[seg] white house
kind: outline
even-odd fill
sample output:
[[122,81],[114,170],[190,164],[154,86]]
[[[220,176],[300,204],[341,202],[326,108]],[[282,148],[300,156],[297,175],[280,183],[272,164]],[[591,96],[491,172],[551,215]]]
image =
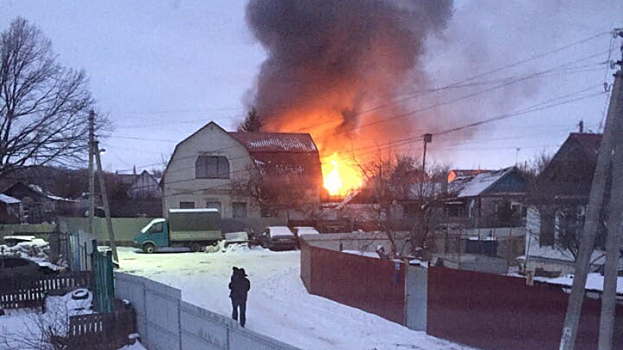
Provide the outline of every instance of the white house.
[[[322,179],[318,150],[311,136],[305,133],[252,133],[228,132],[214,122],[210,122],[177,145],[163,175],[163,207],[164,215],[172,208],[215,208],[220,210],[223,217],[233,217],[238,218],[267,216],[255,196],[233,191],[235,184],[247,183],[260,174],[278,179],[277,184],[286,192],[294,186],[304,186],[313,205],[318,206],[319,200],[319,189]],[[278,171],[265,171],[270,168]]]

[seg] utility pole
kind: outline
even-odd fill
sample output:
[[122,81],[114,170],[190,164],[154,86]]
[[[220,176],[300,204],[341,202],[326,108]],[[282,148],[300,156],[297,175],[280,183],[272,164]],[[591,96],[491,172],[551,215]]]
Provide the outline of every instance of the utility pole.
[[88,124],[88,135],[89,139],[88,144],[88,149],[89,155],[88,162],[89,160],[88,167],[89,205],[89,209],[88,226],[89,234],[94,235],[94,228],[95,202],[95,192],[94,165],[94,126],[95,114],[93,110],[89,111]]
[[99,146],[98,142],[94,142],[94,148],[97,166],[98,175],[98,179],[105,213],[110,244],[111,249],[113,253],[113,259],[118,266],[119,262],[115,239],[112,223],[109,204],[107,196],[107,190],[104,176],[105,175],[102,169]]
[[[569,299],[566,316],[560,343],[559,350],[570,350],[574,349],[584,296],[587,277],[590,267],[590,261],[599,223],[600,214],[606,186],[606,180],[612,159],[612,153],[615,148],[616,140],[623,132],[623,126],[621,120],[623,116],[619,111],[618,104],[623,103],[622,74],[620,70],[616,74],[605,126],[600,146],[588,204],[586,217],[574,274],[572,290]],[[623,35],[623,30],[615,30],[615,35]]]
[[425,173],[427,146],[428,143],[432,142],[432,134],[428,133],[423,135],[423,150],[422,167],[420,183],[420,205],[422,205],[423,201],[424,189]]
[[[619,250],[621,246],[621,227],[623,216],[623,166],[623,139],[619,137],[615,146],[613,160],[610,165],[612,172],[612,186],[609,204],[606,245],[606,259],[604,269],[604,280],[602,298],[598,347],[599,350],[612,350],[613,344],[613,336],[616,313],[617,268],[619,257]],[[619,96],[614,112],[617,117],[617,121],[619,130],[623,130],[623,92],[619,83],[619,88],[617,92]],[[621,81],[623,72],[620,69],[616,74],[616,80]],[[623,31],[617,33],[623,37]],[[623,45],[621,51],[623,58]]]

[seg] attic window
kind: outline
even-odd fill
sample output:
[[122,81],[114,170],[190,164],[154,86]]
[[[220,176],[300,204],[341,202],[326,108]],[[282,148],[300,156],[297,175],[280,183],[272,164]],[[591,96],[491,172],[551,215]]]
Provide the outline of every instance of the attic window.
[[229,163],[226,157],[222,156],[199,156],[196,161],[195,166],[196,174],[196,178],[211,179],[229,179],[230,173],[229,167]]

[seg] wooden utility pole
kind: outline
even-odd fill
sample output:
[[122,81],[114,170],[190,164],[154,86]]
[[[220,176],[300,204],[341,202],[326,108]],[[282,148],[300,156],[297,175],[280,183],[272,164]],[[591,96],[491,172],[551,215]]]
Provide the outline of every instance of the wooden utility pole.
[[109,235],[110,246],[113,253],[113,259],[118,266],[119,262],[115,239],[112,223],[109,204],[107,196],[107,191],[105,179],[105,175],[102,169],[99,146],[98,142],[94,142],[94,148],[97,166],[98,178],[103,205],[106,219],[108,235]]
[[[619,112],[618,104],[623,103],[622,78],[620,69],[615,75],[615,80],[607,116],[606,123],[599,150],[595,172],[593,178],[585,222],[575,269],[571,294],[569,298],[568,306],[560,344],[560,350],[570,350],[574,349],[584,296],[587,277],[590,267],[590,263],[595,239],[599,225],[599,221],[609,167],[618,137],[623,134],[623,126],[621,122],[623,116]],[[622,31],[616,34],[621,35]]]
[[94,126],[95,114],[93,110],[89,111],[88,124],[88,135],[89,139],[88,144],[88,153],[89,151],[88,160],[89,161],[88,165],[89,207],[88,226],[89,234],[94,235],[94,226],[95,204],[95,192],[94,165]]

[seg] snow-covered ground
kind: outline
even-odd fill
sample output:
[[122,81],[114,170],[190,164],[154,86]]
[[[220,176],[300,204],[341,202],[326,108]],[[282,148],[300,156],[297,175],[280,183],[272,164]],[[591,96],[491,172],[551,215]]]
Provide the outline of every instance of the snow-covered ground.
[[298,251],[274,252],[262,249],[242,249],[235,246],[224,253],[168,253],[147,255],[130,248],[120,248],[119,254],[122,271],[150,278],[182,290],[182,298],[186,301],[226,316],[230,315],[231,310],[228,287],[232,266],[244,267],[252,284],[247,307],[247,328],[304,349],[395,350],[409,349],[428,350],[460,350],[468,348],[429,336],[422,332],[416,332],[374,315],[307,293],[299,276],[300,255]]

